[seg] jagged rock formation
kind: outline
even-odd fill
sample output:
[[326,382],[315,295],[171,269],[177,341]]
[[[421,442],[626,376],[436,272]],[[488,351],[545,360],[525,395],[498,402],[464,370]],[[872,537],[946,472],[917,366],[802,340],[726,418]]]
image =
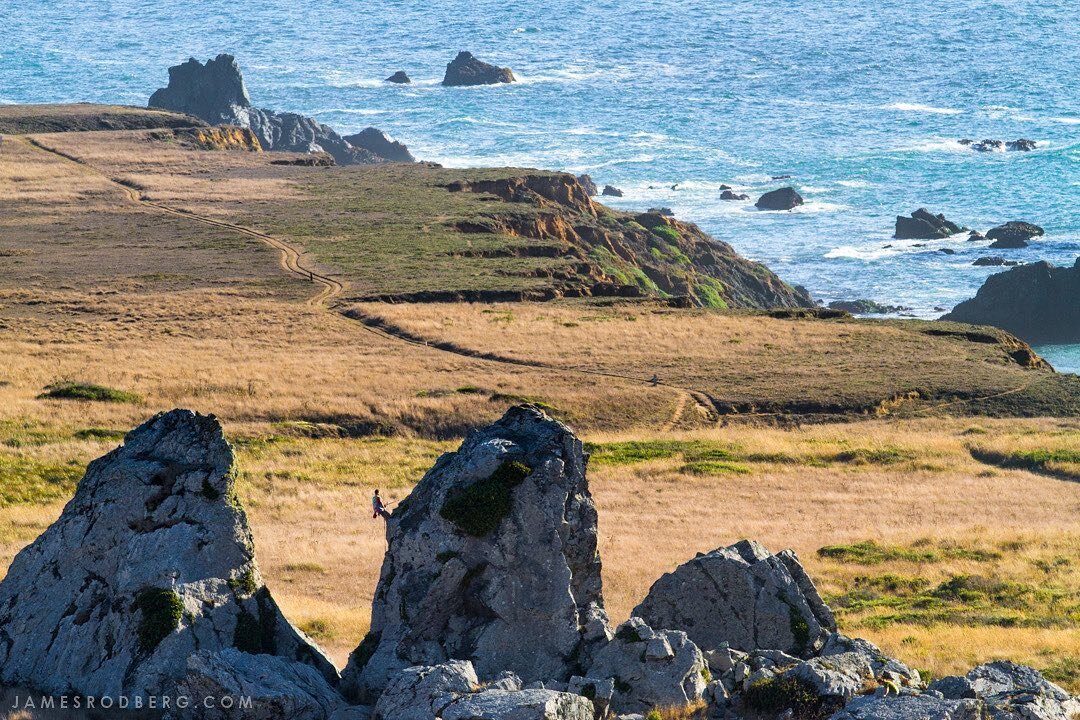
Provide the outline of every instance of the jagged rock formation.
[[337,671],[321,652],[284,618],[258,573],[250,528],[235,496],[233,454],[216,419],[181,409],[154,417],[127,435],[123,446],[92,462],[63,513],[37,540],[16,556],[0,586],[0,682],[26,685],[46,692],[137,696],[162,695],[186,674],[188,658],[199,650],[215,652],[235,647],[246,652],[277,655],[310,665],[329,683],[337,683]]
[[497,197],[511,203],[527,203],[536,208],[536,213],[507,212],[494,208],[482,218],[458,224],[458,229],[470,233],[493,233],[541,240],[525,249],[538,256],[564,258],[570,262],[545,268],[551,283],[546,295],[535,299],[587,296],[657,297],[668,296],[686,297],[693,306],[742,308],[813,307],[813,302],[806,292],[787,285],[765,267],[741,257],[730,246],[711,238],[694,225],[655,213],[620,213],[593,202],[585,188],[570,174],[536,174],[497,180],[457,181],[447,187],[452,192],[473,192]]
[[829,634],[836,631],[835,619],[791,550],[772,555],[760,543],[744,540],[736,544],[697,556],[656,581],[646,597],[632,612],[654,627],[685,629],[692,641],[704,651],[732,648],[740,651],[777,650],[796,656],[809,657],[819,652]]
[[786,187],[764,193],[756,202],[754,206],[761,210],[772,211],[785,211],[804,204],[804,201],[800,194],[791,187]]
[[399,70],[394,73],[384,81],[396,84],[411,84],[411,79],[404,70]]
[[312,118],[292,113],[282,113],[256,108],[252,104],[239,67],[234,56],[221,54],[203,64],[193,58],[169,69],[169,85],[152,93],[148,106],[187,113],[214,125],[229,125],[250,129],[257,137],[264,150],[313,153],[326,152],[333,156],[337,164],[372,164],[389,160],[365,148],[353,146],[332,129]]
[[967,720],[1013,720],[1020,718],[1031,720],[1070,720],[1080,714],[1080,701],[1044,677],[1035,669],[1006,661],[996,661],[976,667],[965,676],[950,676],[939,679],[930,685],[924,694],[889,695],[881,691],[856,699],[834,716],[832,720],[876,720],[880,718],[902,720],[913,717]]
[[596,550],[597,515],[587,484],[582,445],[568,428],[529,406],[510,409],[499,422],[470,434],[458,451],[440,458],[388,521],[388,549],[373,603],[371,631],[351,657],[343,675],[344,692],[361,699],[374,699],[396,673],[411,665],[437,665],[451,659],[472,660],[482,681],[509,669],[525,680],[567,680],[610,635],[601,590],[600,563]]
[[960,232],[965,229],[946,219],[943,214],[934,214],[923,208],[919,208],[908,217],[897,216],[894,235],[895,239],[941,239]]
[[1027,247],[1031,239],[1044,235],[1044,229],[1034,224],[1021,221],[1011,221],[987,231],[985,238],[994,241],[989,247],[997,249],[1015,249]]
[[654,630],[641,618],[633,617],[617,629],[613,639],[596,653],[587,673],[592,678],[612,678],[614,691],[609,706],[618,713],[638,712],[643,713],[655,707],[684,706],[700,699],[705,691],[707,667],[700,649],[690,640],[685,632],[669,630]]
[[1072,267],[1056,267],[1044,261],[1022,265],[988,277],[973,299],[962,302],[941,319],[974,324],[991,325],[1005,330],[1030,343],[1065,343],[1080,342],[1080,257]]
[[581,184],[585,191],[590,197],[594,197],[600,194],[600,190],[590,175],[587,174],[577,175],[577,181]]
[[448,86],[470,86],[490,84],[509,83],[514,82],[515,78],[510,68],[506,67],[502,68],[479,60],[468,51],[460,51],[453,61],[449,62],[441,85]]
[[344,140],[354,147],[369,151],[379,157],[392,162],[404,162],[408,163],[415,162],[415,159],[404,144],[393,139],[385,133],[373,127],[369,127],[359,133],[343,137]]

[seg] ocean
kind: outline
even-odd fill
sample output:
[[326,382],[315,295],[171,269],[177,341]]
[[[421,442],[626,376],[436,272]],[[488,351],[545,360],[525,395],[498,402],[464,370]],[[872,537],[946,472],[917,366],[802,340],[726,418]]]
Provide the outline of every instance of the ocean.
[[[907,308],[913,317],[935,317],[973,294],[994,269],[971,266],[976,257],[992,254],[1071,265],[1080,252],[1080,106],[1074,71],[1080,64],[1080,23],[1071,0],[922,0],[823,0],[709,3],[662,0],[524,3],[327,0],[152,4],[130,0],[3,0],[6,41],[0,47],[0,103],[91,101],[143,105],[153,90],[167,83],[167,68],[192,56],[204,60],[224,51],[236,55],[255,105],[313,115],[345,134],[373,124],[408,144],[416,156],[451,166],[510,165],[569,170],[624,189],[624,197],[604,201],[625,210],[665,206],[825,301],[864,298]],[[926,244],[891,239],[895,218],[920,206],[982,231],[1008,220],[1026,220],[1044,226],[1047,235],[1026,250],[993,251],[962,236]],[[439,84],[447,62],[461,49],[514,70],[520,83],[474,88],[443,88]],[[762,213],[751,205],[760,192],[791,183],[808,200],[791,213]],[[961,138],[1034,139],[1036,151],[979,153],[956,142]],[[1059,370],[1080,372],[1080,345],[1038,348]],[[722,183],[752,196],[749,202],[720,201]],[[397,69],[407,71],[415,83],[399,87],[382,81]]]

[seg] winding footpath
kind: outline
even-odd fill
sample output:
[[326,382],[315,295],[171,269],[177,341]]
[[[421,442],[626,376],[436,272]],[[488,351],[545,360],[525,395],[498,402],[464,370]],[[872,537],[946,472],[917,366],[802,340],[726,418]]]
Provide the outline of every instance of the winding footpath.
[[[305,262],[302,252],[283,240],[247,227],[215,219],[186,210],[176,209],[145,198],[137,188],[121,179],[115,178],[80,158],[50,146],[32,136],[17,137],[34,148],[74,164],[101,177],[121,189],[132,202],[178,217],[230,230],[257,239],[280,252],[278,265],[283,271],[320,286],[319,292],[304,301],[309,306],[330,309],[332,301],[343,294],[344,286],[340,281],[320,272]],[[678,398],[671,416],[660,428],[662,432],[672,432],[682,418],[688,401],[702,394],[697,391],[631,376],[591,369],[557,366],[539,362],[525,361],[453,347],[443,343],[433,343],[425,339],[413,337],[372,317],[353,312],[345,315],[369,332],[388,340],[448,353],[477,360],[563,372],[572,372],[612,378],[639,384],[667,387],[677,392]]]

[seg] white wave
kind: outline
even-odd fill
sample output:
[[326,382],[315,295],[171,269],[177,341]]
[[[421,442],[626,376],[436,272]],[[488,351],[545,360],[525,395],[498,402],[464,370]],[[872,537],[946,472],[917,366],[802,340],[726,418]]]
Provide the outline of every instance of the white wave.
[[868,261],[878,260],[898,253],[895,248],[860,248],[852,246],[842,246],[832,249],[825,253],[824,257],[828,259],[854,259]]
[[952,115],[963,114],[963,110],[948,108],[943,108],[927,105],[915,103],[905,103],[900,102],[882,106],[882,109],[888,109],[911,112],[919,112],[931,114]]
[[823,193],[828,192],[828,188],[821,187],[808,185],[801,185],[799,189],[808,193]]
[[844,187],[853,188],[871,188],[876,186],[874,184],[863,180],[837,180],[836,184]]
[[331,108],[327,109],[320,109],[312,112],[312,115],[317,117],[321,115],[336,113],[341,114],[365,116],[371,116],[384,114],[392,112],[388,110],[365,108],[361,109],[353,108]]
[[1080,118],[1068,117],[1052,117],[1048,119],[1054,122],[1069,125],[1080,125]]
[[626,158],[618,158],[599,163],[579,166],[583,170],[593,170],[601,168],[627,164],[637,164],[654,162],[656,158],[654,155],[642,154]]
[[846,205],[838,203],[834,203],[810,200],[805,202],[804,204],[793,209],[789,212],[798,213],[807,213],[834,212],[843,211],[849,209]]
[[954,139],[949,139],[935,138],[912,145],[904,146],[897,148],[901,151],[924,152],[972,152],[969,147],[963,145]]

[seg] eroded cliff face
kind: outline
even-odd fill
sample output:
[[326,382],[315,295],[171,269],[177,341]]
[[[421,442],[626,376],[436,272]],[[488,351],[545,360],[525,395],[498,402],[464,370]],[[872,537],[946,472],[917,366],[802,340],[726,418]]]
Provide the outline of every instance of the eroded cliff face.
[[577,178],[568,174],[533,174],[498,180],[458,181],[447,186],[448,191],[487,194],[509,203],[531,204],[538,211],[526,213],[496,206],[481,219],[456,223],[457,230],[469,233],[493,233],[528,238],[539,242],[513,250],[496,251],[524,256],[562,258],[571,261],[560,265],[527,271],[532,277],[543,276],[551,280],[548,297],[614,296],[678,298],[683,304],[723,308],[813,307],[814,303],[805,291],[791,287],[763,265],[744,259],[730,246],[708,236],[695,225],[656,213],[622,213],[593,202]]

